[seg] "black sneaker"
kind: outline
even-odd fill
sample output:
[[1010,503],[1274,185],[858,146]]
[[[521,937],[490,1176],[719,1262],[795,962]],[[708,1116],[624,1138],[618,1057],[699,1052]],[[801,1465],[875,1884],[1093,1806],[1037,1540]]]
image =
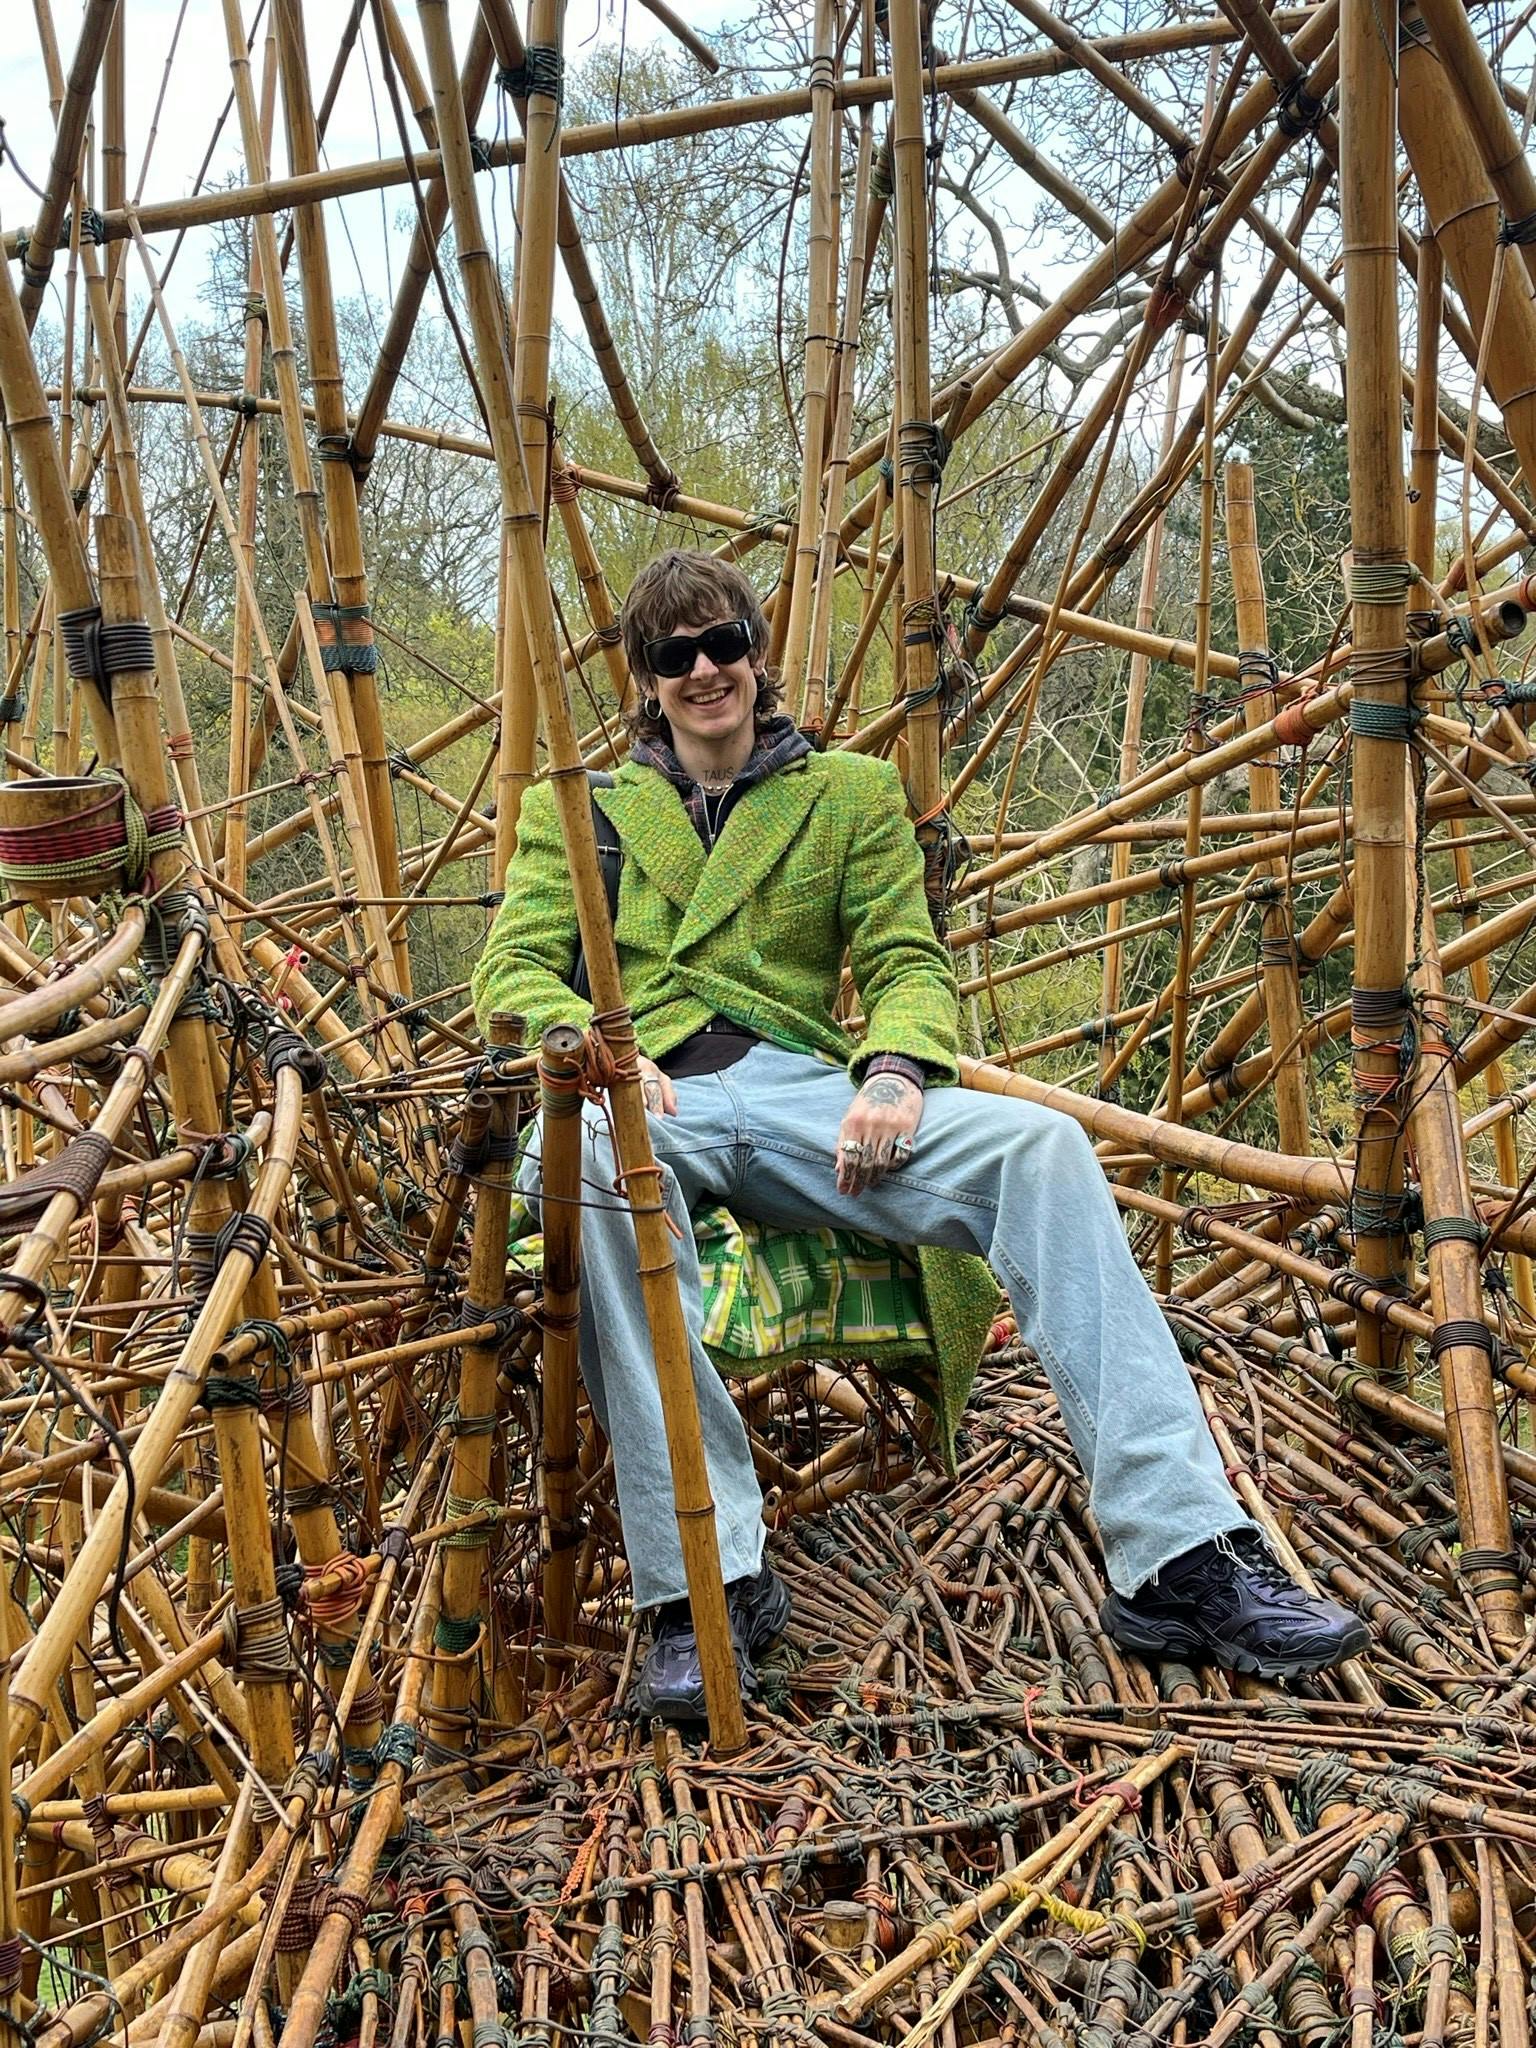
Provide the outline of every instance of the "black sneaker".
[[765,1556],[755,1577],[735,1580],[727,1589],[727,1599],[736,1632],[751,1656],[757,1654],[783,1632],[791,1614],[791,1598],[788,1588],[776,1576]]
[[[630,1695],[632,1710],[644,1721],[657,1717],[668,1722],[702,1722],[708,1720],[701,1659],[689,1603],[684,1599],[664,1604],[654,1612],[651,1642]],[[743,1640],[743,1627],[731,1604],[727,1589],[735,1658],[743,1699],[754,1698],[758,1690],[757,1677]]]
[[1147,1658],[1210,1663],[1243,1673],[1282,1679],[1329,1668],[1361,1654],[1369,1644],[1369,1631],[1357,1615],[1338,1603],[1305,1593],[1271,1554],[1256,1529],[1248,1528],[1205,1542],[1163,1567],[1157,1578],[1128,1599],[1112,1592],[1100,1608],[1103,1627],[1120,1647]]

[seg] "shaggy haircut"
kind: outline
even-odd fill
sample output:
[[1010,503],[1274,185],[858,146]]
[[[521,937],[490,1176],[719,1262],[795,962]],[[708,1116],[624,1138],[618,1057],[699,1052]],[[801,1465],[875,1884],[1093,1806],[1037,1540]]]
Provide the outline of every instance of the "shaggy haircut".
[[[751,627],[751,658],[759,663],[767,649],[768,629],[757,594],[741,570],[733,564],[699,551],[672,549],[647,564],[635,578],[621,612],[624,651],[637,688],[636,707],[624,721],[632,737],[672,739],[666,717],[649,717],[644,706],[653,693],[645,659],[645,646],[695,621],[744,617]],[[759,730],[777,713],[782,696],[778,683],[763,672],[753,712]]]

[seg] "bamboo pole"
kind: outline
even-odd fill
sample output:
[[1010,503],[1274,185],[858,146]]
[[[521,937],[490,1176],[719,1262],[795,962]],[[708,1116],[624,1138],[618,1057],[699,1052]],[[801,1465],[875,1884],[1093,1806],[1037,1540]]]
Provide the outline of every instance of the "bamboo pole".
[[544,1626],[551,1643],[561,1646],[573,1641],[575,1617],[575,1564],[579,1527],[574,1520],[579,1477],[577,1424],[581,1206],[580,1036],[566,1027],[555,1027],[545,1035],[540,1054],[542,1130],[541,1191],[545,1237],[545,1323],[542,1462],[547,1530],[543,1577]]
[[[615,1074],[610,1090],[620,1172],[627,1187],[652,1186],[655,1176],[634,1054],[633,1026],[623,1000],[612,936],[601,886],[586,778],[578,760],[547,591],[538,520],[516,441],[510,378],[489,256],[480,231],[467,129],[454,66],[444,0],[418,0],[437,106],[438,126],[457,235],[459,264],[470,306],[482,385],[498,461],[506,544],[522,589],[533,674],[551,760],[561,829],[572,869],[579,923],[594,999]],[[675,1267],[661,1207],[643,1199],[634,1206],[639,1269],[663,1397],[688,1585],[703,1665],[712,1739],[722,1751],[740,1748],[745,1737],[686,1334],[676,1289]]]
[[[1341,202],[1343,211],[1346,330],[1353,371],[1348,397],[1355,705],[1351,713],[1354,760],[1356,908],[1352,1043],[1358,1115],[1355,1174],[1357,1257],[1363,1272],[1394,1284],[1403,1276],[1403,1113],[1407,1078],[1401,1068],[1399,1038],[1405,1022],[1409,919],[1404,821],[1409,653],[1406,634],[1407,564],[1400,406],[1397,393],[1396,210],[1393,167],[1397,73],[1395,32],[1384,47],[1382,26],[1361,0],[1344,0],[1341,16]],[[1395,1370],[1394,1350],[1386,1334],[1366,1321],[1357,1340],[1363,1365],[1380,1373]]]
[[[530,0],[528,46],[524,56],[526,149],[519,192],[520,238],[512,349],[512,399],[528,491],[534,505],[544,508],[550,472],[549,378],[560,173],[564,0]],[[515,845],[521,799],[534,770],[537,700],[523,614],[530,600],[504,558],[502,687],[492,886],[500,889]]]
[[[461,1533],[444,1556],[435,1646],[440,1655],[433,1668],[431,1717],[438,1741],[447,1746],[466,1746],[470,1732],[466,1713],[478,1674],[493,1668],[489,1617],[491,1529],[483,1527]],[[477,1173],[477,1198],[468,1287],[476,1321],[495,1316],[505,1300],[507,1226],[512,1183],[510,1157],[511,1107],[505,1087],[472,1092],[465,1106],[468,1114],[485,1116],[486,1156]],[[493,1439],[497,1424],[496,1376],[501,1345],[495,1340],[466,1344],[461,1357],[458,1398],[458,1426],[445,1513],[450,1521],[477,1513],[490,1497]],[[492,1019],[488,1043],[493,1047],[517,1042],[506,1018]]]

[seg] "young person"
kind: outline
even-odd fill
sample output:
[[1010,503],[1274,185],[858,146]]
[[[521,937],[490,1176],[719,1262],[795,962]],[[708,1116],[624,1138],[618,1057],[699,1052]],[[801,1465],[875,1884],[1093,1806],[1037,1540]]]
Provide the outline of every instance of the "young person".
[[[739,1666],[750,1694],[754,1656],[785,1625],[790,1598],[765,1562],[760,1493],[742,1420],[700,1342],[701,1292],[689,1212],[713,1202],[774,1226],[841,1225],[901,1243],[957,1246],[988,1258],[1054,1390],[1087,1482],[1112,1587],[1102,1619],[1128,1650],[1287,1677],[1357,1655],[1368,1633],[1348,1609],[1304,1594],[1277,1565],[1232,1493],[1184,1366],[1124,1239],[1118,1212],[1085,1133],[1064,1115],[957,1086],[958,999],[950,955],[931,930],[919,850],[895,767],[867,756],[816,751],[783,714],[764,668],[767,626],[743,573],[710,555],[671,550],[642,570],[623,609],[624,648],[641,697],[627,762],[595,796],[624,847],[615,933],[665,1199],[681,1233],[675,1250]],[[683,1720],[703,1716],[702,1676],[688,1606],[657,1381],[636,1272],[635,1237],[600,1114],[585,1123],[580,1366],[612,1448],[635,1605],[653,1610],[653,1641],[634,1690],[638,1710]],[[585,1027],[593,1012],[568,986],[579,943],[574,904],[549,786],[534,785],[522,806],[517,854],[473,984],[478,1013],[522,1012],[533,1042],[556,1021]],[[855,1046],[833,1020],[845,951],[867,1023]],[[520,1167],[520,1184],[536,1198],[540,1159],[535,1132]]]

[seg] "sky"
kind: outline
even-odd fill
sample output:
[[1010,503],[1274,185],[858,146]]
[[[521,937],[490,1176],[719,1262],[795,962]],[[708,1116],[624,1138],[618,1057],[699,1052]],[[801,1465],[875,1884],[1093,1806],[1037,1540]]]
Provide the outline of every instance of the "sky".
[[[212,130],[228,93],[228,66],[221,0],[122,0],[127,20],[128,173],[130,194],[141,186],[146,203],[193,193]],[[6,156],[0,164],[0,229],[26,228],[38,208],[20,173],[41,187],[46,179],[53,133],[46,72],[27,0],[0,0],[0,115]],[[409,238],[401,219],[411,197],[405,187],[356,198],[326,209],[337,294],[389,297]],[[392,105],[380,74],[369,8],[326,134],[323,159],[335,166],[400,154]],[[567,12],[567,60],[578,61],[601,43],[643,45],[668,34],[637,0],[573,0]],[[345,0],[308,0],[304,10],[316,101],[324,88],[348,6]],[[183,253],[168,296],[177,314],[195,305],[202,274],[201,236]],[[237,120],[231,110],[206,177],[215,186],[244,175]],[[66,74],[83,10],[79,0],[53,0],[52,14]],[[685,0],[679,10],[704,34],[739,10],[722,0]],[[475,0],[449,0],[456,49],[462,54],[476,10]],[[397,8],[419,58],[421,45],[413,0],[397,0]],[[277,175],[284,171],[281,119],[272,151]],[[493,126],[494,87],[481,123]],[[241,0],[249,29],[257,0]],[[143,163],[153,127],[153,147],[146,175]],[[56,296],[50,314],[59,319],[62,303]]]

